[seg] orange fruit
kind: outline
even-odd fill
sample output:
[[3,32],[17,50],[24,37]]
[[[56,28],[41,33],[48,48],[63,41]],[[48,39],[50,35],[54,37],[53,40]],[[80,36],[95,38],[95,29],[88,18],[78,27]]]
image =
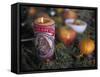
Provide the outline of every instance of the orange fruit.
[[64,28],[61,28],[59,32],[59,36],[61,41],[65,43],[63,44],[69,45],[73,42],[76,37],[76,32],[75,31],[71,29],[67,29],[63,27]]
[[79,46],[80,48],[80,52],[85,55],[87,55],[92,54],[95,49],[95,44],[94,40],[87,38],[89,39],[84,39],[80,42]]

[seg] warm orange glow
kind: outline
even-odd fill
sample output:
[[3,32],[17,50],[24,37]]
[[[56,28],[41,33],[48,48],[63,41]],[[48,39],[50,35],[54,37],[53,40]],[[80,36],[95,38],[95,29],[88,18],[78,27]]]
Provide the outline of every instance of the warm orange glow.
[[71,37],[70,33],[67,33],[66,38],[69,39],[71,38],[70,35]]
[[44,23],[44,18],[42,16],[40,19],[41,24],[42,23]]
[[64,27],[63,27],[59,29],[59,37],[62,42],[64,42],[65,45],[68,46],[72,44],[76,37],[76,32],[71,29],[67,29]]
[[94,40],[89,39],[85,39],[81,41],[80,45],[80,49],[82,53],[83,54],[87,55],[91,54],[94,50],[95,49],[95,45]]

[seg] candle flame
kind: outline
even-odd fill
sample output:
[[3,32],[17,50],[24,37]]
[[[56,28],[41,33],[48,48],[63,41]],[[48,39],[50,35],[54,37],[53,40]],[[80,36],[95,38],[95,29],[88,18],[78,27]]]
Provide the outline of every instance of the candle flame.
[[43,22],[43,17],[41,17],[40,22],[43,23],[44,21]]

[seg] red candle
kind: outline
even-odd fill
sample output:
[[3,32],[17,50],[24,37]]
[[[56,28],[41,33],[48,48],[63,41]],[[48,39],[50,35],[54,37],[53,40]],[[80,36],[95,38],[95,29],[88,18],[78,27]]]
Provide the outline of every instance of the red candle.
[[37,54],[40,60],[44,60],[51,59],[54,54],[54,47],[55,33],[55,24],[54,20],[50,19],[52,18],[47,18],[41,17],[39,18],[37,18],[34,22],[33,28],[35,35],[35,45],[37,50]]

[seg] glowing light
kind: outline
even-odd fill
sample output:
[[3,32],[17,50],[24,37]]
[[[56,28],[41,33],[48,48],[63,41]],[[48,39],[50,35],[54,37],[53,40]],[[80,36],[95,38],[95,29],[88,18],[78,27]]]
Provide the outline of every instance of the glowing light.
[[44,23],[44,18],[42,16],[40,19],[41,24],[42,23]]

